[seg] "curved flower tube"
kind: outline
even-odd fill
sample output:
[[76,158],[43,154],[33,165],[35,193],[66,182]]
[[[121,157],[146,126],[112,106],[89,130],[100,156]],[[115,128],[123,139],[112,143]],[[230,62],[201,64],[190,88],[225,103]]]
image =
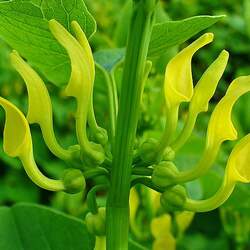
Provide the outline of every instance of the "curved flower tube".
[[28,109],[27,119],[31,125],[32,124],[37,123],[40,127],[46,144],[52,153],[59,158],[66,161],[70,160],[73,156],[71,151],[63,149],[59,144],[54,133],[53,125],[53,121],[52,106],[50,97],[47,89],[45,84],[38,74],[24,61],[16,51],[13,51],[10,55],[11,62],[14,68],[17,70],[24,80],[28,91],[29,106]]
[[87,119],[90,105],[93,86],[93,65],[89,63],[89,59],[86,55],[85,51],[76,39],[59,23],[55,20],[49,20],[49,27],[51,32],[58,41],[67,51],[71,61],[71,74],[68,85],[65,90],[65,94],[75,98],[77,102],[76,121],[76,126],[77,138],[83,152],[84,159],[88,165],[99,165],[104,161],[105,157],[103,149],[100,145],[92,143],[88,140],[86,129],[87,123]]
[[201,159],[198,163],[193,169],[179,173],[175,180],[176,183],[185,182],[198,178],[204,174],[211,166],[215,160],[219,151],[221,145],[224,141],[229,140],[237,140],[237,132],[235,128],[231,119],[231,115],[232,109],[236,101],[244,94],[250,91],[250,76],[244,76],[238,78],[233,81],[228,89],[226,94],[217,105],[214,110],[211,116],[208,127],[206,139],[206,145]]
[[193,83],[191,65],[191,61],[193,56],[199,49],[208,44],[212,42],[214,37],[212,33],[206,33],[176,55],[168,64],[166,68],[165,77],[164,87],[166,104],[166,123],[164,135],[162,136],[159,147],[161,151],[165,149],[171,142],[175,132],[177,124],[179,107],[182,102],[189,102],[193,95]]
[[27,174],[32,181],[38,186],[47,190],[54,191],[61,191],[65,189],[64,186],[63,181],[59,180],[53,180],[48,178],[41,173],[36,164],[34,159],[32,141],[29,127],[28,123],[26,119],[19,109],[12,104],[4,98],[0,97],[0,105],[4,108],[6,115],[5,125],[4,130],[4,140],[3,142],[4,152],[11,157],[18,157],[21,161]]
[[228,51],[223,50],[218,57],[209,67],[202,76],[197,84],[194,89],[194,93],[190,103],[188,115],[185,125],[181,133],[177,138],[171,145],[171,147],[175,152],[183,146],[186,142],[190,136],[194,128],[198,115],[202,112],[206,112],[208,109],[209,102],[215,92],[217,86],[224,72],[228,61],[229,55]]
[[188,198],[184,207],[187,210],[200,212],[204,212],[212,210],[218,207],[224,203],[229,197],[233,191],[235,186],[237,182],[250,183],[250,173],[249,169],[250,155],[250,134],[241,139],[239,143],[235,146],[232,152],[229,157],[226,169],[224,178],[223,183],[220,188],[214,196],[206,200],[197,201],[189,199]]
[[95,71],[95,64],[93,56],[90,45],[89,44],[85,34],[78,23],[79,22],[73,21],[71,25],[77,39],[79,43],[82,47],[84,51],[86,60],[88,60],[89,68],[91,77],[92,85],[92,91],[90,103],[90,107],[88,115],[88,123],[91,129],[92,130],[96,140],[101,144],[104,145],[108,142],[108,138],[107,131],[104,129],[98,126],[97,122],[96,122],[93,104],[93,90]]

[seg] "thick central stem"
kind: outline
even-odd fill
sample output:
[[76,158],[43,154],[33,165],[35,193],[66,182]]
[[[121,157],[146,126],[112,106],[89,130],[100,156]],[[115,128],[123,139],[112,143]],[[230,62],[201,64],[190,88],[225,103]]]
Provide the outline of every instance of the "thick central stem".
[[143,90],[143,78],[148,49],[153,23],[156,0],[134,0],[134,7],[130,27],[127,49],[122,83],[122,87],[120,99],[113,153],[113,158],[111,178],[111,185],[107,203],[107,250],[128,250],[129,216],[129,197],[133,151],[134,143],[138,120],[141,94]]

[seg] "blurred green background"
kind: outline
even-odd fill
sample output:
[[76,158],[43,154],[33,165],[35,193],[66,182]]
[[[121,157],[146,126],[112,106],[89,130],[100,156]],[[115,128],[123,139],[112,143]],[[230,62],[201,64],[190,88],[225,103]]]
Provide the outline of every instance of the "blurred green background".
[[[224,48],[230,52],[230,58],[228,66],[210,106],[209,112],[200,116],[195,130],[190,140],[177,156],[176,163],[181,169],[191,167],[199,158],[201,153],[209,117],[214,106],[224,94],[230,82],[237,76],[250,74],[250,1],[223,0],[219,1],[205,0],[174,0],[170,1],[162,1],[157,14],[157,22],[182,19],[196,15],[215,15],[226,14],[225,18],[208,30],[216,35],[214,42],[197,53],[193,61],[193,70],[194,84],[198,81],[204,71]],[[212,249],[250,249],[250,185],[238,185],[231,198],[221,208],[209,213],[196,214],[189,228],[178,238],[177,249],[197,250]],[[39,189],[30,181],[24,172],[19,161],[8,157],[3,153],[2,144],[2,137],[0,137],[1,144],[0,151],[0,205],[11,205],[22,201],[44,204],[82,218],[86,211],[86,206],[83,201],[85,194],[70,195],[59,193],[55,194]],[[126,42],[127,29],[130,12],[130,4],[117,0],[86,0],[89,9],[97,21],[97,32],[90,41],[94,52],[104,49],[124,48]],[[159,58],[154,59],[154,65],[148,81],[145,88],[138,131],[138,144],[147,137],[159,137],[163,129],[164,119],[164,103],[162,91],[165,67],[168,61],[178,50],[187,44],[183,44],[178,48],[172,48]],[[26,113],[27,107],[27,96],[25,86],[20,78],[10,66],[8,56],[10,49],[4,42],[0,41],[0,95],[10,100],[17,105]],[[52,84],[47,83],[52,98],[54,113],[54,125],[57,136],[63,145],[71,145],[75,142],[73,113],[75,104],[62,98],[61,91]],[[198,199],[211,196],[217,189],[220,184],[227,158],[234,143],[226,143],[213,169],[204,177],[187,185],[191,196]],[[65,167],[64,163],[58,160],[49,152],[44,144],[39,128],[32,126],[32,133],[36,160],[38,164],[48,176],[57,178]],[[250,131],[250,95],[248,94],[240,98],[233,112],[234,120],[241,137]],[[106,107],[107,97],[104,85],[98,77],[95,88],[95,108],[98,120],[101,125],[107,128],[109,119]],[[149,224],[150,216],[144,215],[145,230],[150,231]],[[116,73],[116,79],[119,90],[120,77],[122,70],[118,69]],[[4,113],[0,111],[1,131],[3,131],[4,119]],[[184,104],[181,110],[181,117],[185,118],[187,108]],[[142,240],[145,245],[150,245],[152,236]],[[100,195],[100,203],[104,202],[105,195]],[[180,129],[183,123],[181,118],[179,125]],[[143,204],[139,207],[143,208]]]

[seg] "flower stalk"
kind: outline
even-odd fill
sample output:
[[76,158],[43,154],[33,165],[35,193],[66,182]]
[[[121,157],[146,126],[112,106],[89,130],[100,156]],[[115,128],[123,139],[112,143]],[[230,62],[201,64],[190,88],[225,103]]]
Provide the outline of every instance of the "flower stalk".
[[120,249],[124,250],[128,249],[129,210],[129,198],[131,175],[132,168],[133,148],[135,139],[139,113],[141,97],[143,89],[143,81],[150,38],[154,20],[154,12],[156,4],[156,0],[136,0],[134,3],[126,54],[119,107],[114,145],[113,159],[111,175],[111,185],[107,202],[107,249],[110,250]]

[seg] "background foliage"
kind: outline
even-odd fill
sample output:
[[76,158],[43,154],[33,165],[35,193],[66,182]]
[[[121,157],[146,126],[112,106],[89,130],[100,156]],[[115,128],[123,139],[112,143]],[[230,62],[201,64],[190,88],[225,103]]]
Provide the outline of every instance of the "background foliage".
[[[189,142],[181,151],[175,162],[182,168],[187,168],[193,165],[199,158],[203,143],[210,112],[223,95],[230,81],[238,76],[250,74],[250,5],[249,0],[241,1],[224,0],[220,1],[196,0],[169,0],[161,2],[163,7],[157,13],[157,21],[174,20],[183,19],[191,16],[204,14],[211,15],[227,14],[226,18],[209,28],[215,35],[215,41],[210,45],[199,52],[194,58],[193,67],[194,82],[196,82],[209,64],[214,60],[222,49],[228,50],[231,56],[226,71],[213,100],[213,104],[207,114],[202,114],[198,121],[195,132]],[[195,215],[192,224],[184,234],[178,237],[178,249],[192,250],[205,249],[250,249],[250,185],[239,185],[231,197],[223,207],[212,212]],[[19,161],[7,157],[0,146],[0,205],[12,205],[18,202],[28,202],[50,206],[82,219],[88,210],[83,202],[84,194],[70,195],[62,193],[53,194],[39,189],[29,181],[21,166]],[[97,51],[102,49],[123,48],[126,42],[127,18],[123,18],[130,13],[129,3],[124,5],[124,1],[86,0],[86,4],[97,22],[97,33],[90,39],[93,50]],[[143,138],[159,136],[163,128],[164,115],[162,89],[164,70],[169,59],[180,49],[175,47],[170,49],[159,58],[154,60],[154,67],[148,80],[143,98],[138,134]],[[8,56],[10,49],[4,42],[0,41],[0,95],[10,100],[26,111],[27,105],[27,95],[23,82],[10,66]],[[73,113],[75,104],[61,98],[61,90],[48,82],[49,89],[53,103],[55,127],[58,137],[63,145],[70,145],[75,143]],[[227,143],[223,148],[215,167],[203,178],[188,185],[189,194],[195,198],[207,197],[213,194],[220,183],[228,153],[232,147],[232,143]],[[32,132],[37,162],[50,177],[57,177],[65,167],[62,162],[53,157],[44,145],[39,129],[32,125]],[[97,70],[95,98],[95,107],[99,123],[105,127],[108,127],[106,91],[101,72]],[[234,118],[241,135],[245,134],[250,132],[250,94],[241,98],[234,110]],[[152,237],[142,240],[143,245],[151,245]],[[117,70],[115,76],[119,86],[119,80],[121,76],[121,70]],[[105,194],[100,194],[99,203],[103,203]],[[186,107],[182,106],[182,117],[185,118]],[[3,112],[1,111],[1,126],[3,126]],[[151,219],[144,214],[146,221]],[[98,53],[95,58],[98,62]],[[124,50],[118,50],[120,54]],[[132,235],[135,239],[137,235]],[[186,45],[182,44],[180,48]]]

